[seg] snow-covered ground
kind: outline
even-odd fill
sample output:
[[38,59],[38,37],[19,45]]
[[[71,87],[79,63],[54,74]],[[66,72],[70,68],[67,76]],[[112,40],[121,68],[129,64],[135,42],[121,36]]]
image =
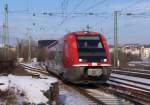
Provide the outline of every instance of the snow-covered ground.
[[[84,96],[75,90],[67,86],[65,88],[64,85],[60,85],[59,90],[60,88],[59,94],[60,100],[63,105],[97,105],[95,104]],[[44,66],[42,67],[37,64],[39,63],[30,63],[32,64],[26,63],[22,63],[22,65],[33,68],[38,68],[38,69],[44,68]],[[24,69],[27,71],[31,73],[33,73],[37,71],[33,69],[33,70]],[[41,77],[43,74],[38,73],[40,74]],[[43,69],[42,69],[42,71],[46,71]]]
[[26,103],[30,103],[35,104],[43,103],[45,104],[49,101],[48,98],[45,97],[43,93],[47,91],[50,87],[52,82],[53,83],[57,82],[57,79],[51,77],[43,78],[45,79],[39,78],[41,79],[34,78],[31,76],[19,76],[9,75],[7,76],[1,76],[0,79],[0,90],[3,91],[9,90],[10,88],[14,88],[14,90],[17,90],[24,93],[25,95],[23,99]]

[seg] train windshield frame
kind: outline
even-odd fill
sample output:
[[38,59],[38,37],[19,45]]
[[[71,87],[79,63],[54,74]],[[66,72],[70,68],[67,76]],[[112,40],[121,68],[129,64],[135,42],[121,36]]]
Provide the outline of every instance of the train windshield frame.
[[103,61],[106,57],[106,53],[102,43],[101,40],[100,35],[80,35],[76,37],[78,51],[78,55],[79,59],[83,62],[99,62]]

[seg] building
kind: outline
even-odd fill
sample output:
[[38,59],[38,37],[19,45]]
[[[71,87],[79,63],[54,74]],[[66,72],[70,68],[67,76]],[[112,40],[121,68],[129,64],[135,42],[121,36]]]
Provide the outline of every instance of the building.
[[127,54],[129,54],[129,53],[133,55],[140,56],[142,60],[143,59],[149,59],[150,57],[150,45],[146,45],[132,44],[125,44],[121,49],[121,51]]
[[141,58],[144,59],[149,59],[150,57],[150,45],[144,45],[142,46],[141,47]]
[[122,52],[123,52],[127,54],[128,54],[131,53],[129,54],[140,56],[141,46],[138,44],[126,44],[121,48]]
[[4,48],[4,44],[0,43],[0,48]]

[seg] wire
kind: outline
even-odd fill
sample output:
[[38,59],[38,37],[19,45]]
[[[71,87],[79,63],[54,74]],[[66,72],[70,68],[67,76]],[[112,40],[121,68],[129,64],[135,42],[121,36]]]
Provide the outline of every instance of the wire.
[[[74,11],[74,10],[78,8],[84,1],[85,0],[81,0],[72,10],[70,13],[71,15]],[[61,21],[59,25],[61,25],[66,21],[71,18],[73,17],[71,16],[67,17],[69,16],[65,16],[65,18]]]
[[66,0],[66,1],[65,5],[66,3],[65,9],[66,14],[68,11],[69,0]]
[[75,6],[71,11],[70,13],[73,13],[75,9],[76,10],[77,10],[85,0],[80,0],[80,2],[76,5]]
[[64,12],[64,4],[65,0],[62,0],[61,5],[61,10],[63,14]]
[[29,0],[27,0],[27,4],[26,2],[27,6],[27,10],[29,13]]
[[133,7],[141,2],[145,1],[143,0],[137,0],[137,1],[131,4],[124,8],[120,10],[121,12],[130,8],[131,7]]
[[66,13],[67,11],[68,6],[69,2],[69,0],[63,0],[61,3],[61,7],[62,13]]
[[[96,7],[97,6],[104,3],[106,0],[101,0],[103,1],[100,1],[91,6],[85,10],[84,9],[85,12]],[[72,14],[75,9],[81,5],[84,1],[85,0],[81,0],[72,10],[70,13]],[[62,25],[66,20],[67,22],[67,17],[68,19],[67,15],[61,22],[60,25]]]
[[98,2],[86,9],[83,11],[88,11],[92,9],[101,4],[102,4],[107,0],[103,0]]

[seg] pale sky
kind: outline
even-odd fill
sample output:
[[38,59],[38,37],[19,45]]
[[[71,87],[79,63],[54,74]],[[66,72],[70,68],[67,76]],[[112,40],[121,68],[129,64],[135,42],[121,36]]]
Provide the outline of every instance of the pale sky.
[[[28,29],[28,34],[30,34],[34,40],[45,39],[56,39],[60,38],[64,35],[70,31],[80,31],[84,29],[88,25],[91,27],[90,31],[95,31],[103,33],[108,39],[108,43],[113,43],[113,38],[114,20],[113,15],[114,11],[122,11],[122,15],[128,13],[136,14],[131,16],[119,15],[118,18],[118,25],[119,43],[132,43],[149,44],[150,34],[150,28],[149,30],[150,24],[150,0],[8,0],[9,16],[9,34],[11,39],[16,37],[21,38],[27,38],[26,34]],[[2,33],[2,26],[4,18],[4,0],[0,0],[0,33]],[[83,13],[96,13],[93,15],[86,15]],[[50,13],[48,14],[42,14],[44,13]],[[65,14],[58,14],[63,13]],[[81,13],[83,14],[76,14]]]

